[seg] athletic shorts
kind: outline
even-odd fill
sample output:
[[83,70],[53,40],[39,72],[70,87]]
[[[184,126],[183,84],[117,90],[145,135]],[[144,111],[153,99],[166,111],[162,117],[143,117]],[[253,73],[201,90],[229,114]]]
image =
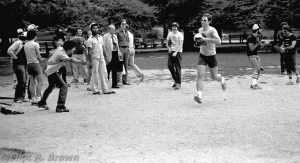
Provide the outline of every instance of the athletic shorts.
[[29,75],[36,76],[43,74],[42,73],[41,67],[39,63],[28,63],[27,66],[27,70]]
[[217,64],[216,55],[208,56],[206,56],[200,53],[198,63],[198,65],[203,65],[207,66],[207,64],[209,68],[213,68],[217,67]]

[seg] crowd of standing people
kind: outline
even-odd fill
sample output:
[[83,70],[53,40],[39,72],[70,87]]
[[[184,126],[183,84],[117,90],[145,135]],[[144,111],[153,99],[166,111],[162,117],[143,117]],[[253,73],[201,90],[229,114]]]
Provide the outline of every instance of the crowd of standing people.
[[[15,92],[14,102],[20,103],[25,102],[29,102],[33,105],[47,109],[50,109],[47,105],[47,99],[55,87],[60,89],[56,108],[56,112],[70,112],[65,106],[68,88],[72,84],[68,84],[66,79],[67,73],[65,62],[70,62],[72,72],[74,78],[70,83],[79,83],[79,77],[82,76],[83,82],[87,84],[87,91],[92,91],[92,95],[111,94],[117,93],[111,89],[120,89],[124,85],[130,85],[131,83],[128,73],[128,68],[131,66],[136,76],[143,82],[145,75],[134,62],[135,51],[134,46],[134,36],[128,29],[128,25],[126,20],[122,18],[120,30],[116,30],[115,24],[110,24],[107,28],[107,33],[102,36],[102,32],[99,28],[99,24],[93,22],[89,27],[89,32],[83,33],[83,28],[77,28],[75,36],[67,40],[66,34],[61,30],[56,30],[56,35],[53,39],[54,48],[49,53],[49,57],[45,58],[41,58],[40,45],[36,40],[37,38],[38,27],[33,24],[29,25],[26,33],[21,29],[17,29],[18,35],[18,39],[9,48],[7,52],[13,58],[13,69],[17,80],[17,84]],[[43,80],[43,75],[46,75],[48,80],[48,86],[42,94]],[[29,100],[25,99],[26,89],[28,85],[28,96]],[[42,68],[44,63],[46,66],[45,70]],[[110,81],[110,73],[112,74]]]
[[[26,102],[25,97],[26,82],[30,84],[28,93],[32,104],[48,109],[47,102],[47,98],[55,87],[60,88],[59,97],[57,103],[56,112],[67,112],[69,111],[65,106],[69,84],[66,79],[67,71],[66,72],[65,62],[70,62],[74,78],[71,83],[79,83],[79,77],[82,76],[84,82],[87,86],[87,91],[92,91],[92,95],[109,94],[116,94],[112,89],[118,89],[125,85],[130,85],[131,81],[128,75],[128,68],[131,66],[137,78],[143,83],[145,75],[134,62],[135,53],[134,42],[134,36],[132,32],[128,30],[128,25],[126,20],[122,18],[118,31],[113,23],[107,27],[107,32],[103,35],[99,28],[99,24],[93,22],[89,27],[89,31],[84,32],[82,28],[76,29],[76,34],[66,42],[66,36],[63,31],[57,31],[53,41],[55,48],[50,52],[49,59],[42,58],[40,54],[40,45],[36,42],[37,36],[37,26],[33,25],[28,26],[28,32],[23,32],[20,28],[18,31],[19,35],[19,39],[13,43],[8,50],[8,54],[13,58],[13,69],[17,78],[18,83],[16,87],[14,101],[19,103]],[[221,40],[216,29],[210,25],[212,21],[212,15],[205,13],[201,19],[201,26],[194,37],[195,45],[200,48],[197,69],[197,74],[196,85],[197,95],[193,98],[198,104],[202,103],[202,98],[204,87],[204,80],[206,76],[206,68],[208,67],[211,75],[211,79],[219,82],[223,91],[226,91],[226,84],[225,77],[218,73],[218,64],[216,56],[216,45],[221,44]],[[292,77],[292,73],[296,73],[296,83],[300,83],[300,78],[296,64],[296,48],[297,38],[292,32],[291,28],[285,21],[281,25],[282,29],[278,34],[278,41],[275,47],[280,54],[281,68],[281,74],[287,73],[289,79],[287,85],[293,85]],[[181,87],[181,65],[184,36],[180,30],[177,22],[171,23],[171,30],[167,36],[168,62],[167,66],[174,81],[172,88],[178,91]],[[253,24],[251,33],[247,38],[247,55],[250,63],[253,69],[252,80],[250,87],[252,89],[262,89],[258,85],[258,80],[261,75],[262,68],[260,58],[258,52],[264,45],[261,39],[262,30],[259,24]],[[48,86],[42,96],[43,74],[46,74],[48,81]],[[43,73],[41,63],[46,63],[46,69]]]

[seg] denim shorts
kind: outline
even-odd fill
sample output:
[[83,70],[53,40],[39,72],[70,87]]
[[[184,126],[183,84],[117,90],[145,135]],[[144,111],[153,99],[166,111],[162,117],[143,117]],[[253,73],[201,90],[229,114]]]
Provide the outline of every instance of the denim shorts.
[[36,76],[41,75],[42,74],[42,70],[41,67],[39,63],[28,63],[27,66],[27,70],[29,75]]

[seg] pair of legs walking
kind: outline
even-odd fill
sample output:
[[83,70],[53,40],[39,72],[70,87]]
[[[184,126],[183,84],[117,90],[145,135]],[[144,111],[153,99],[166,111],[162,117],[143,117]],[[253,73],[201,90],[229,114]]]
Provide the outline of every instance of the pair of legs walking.
[[215,55],[211,56],[205,56],[201,54],[200,53],[197,69],[197,79],[196,84],[197,92],[197,96],[194,97],[194,100],[198,103],[202,103],[202,101],[201,100],[204,86],[204,82],[206,75],[206,67],[208,66],[210,71],[211,77],[211,79],[216,81],[220,82],[223,91],[227,90],[226,89],[226,86],[225,79],[222,75],[218,74],[218,70],[216,57]]
[[44,93],[41,100],[38,102],[38,106],[41,107],[45,107],[43,108],[48,109],[47,104],[47,99],[55,87],[56,89],[56,87],[60,89],[57,103],[56,112],[69,112],[69,111],[65,106],[67,95],[68,87],[67,85],[62,78],[57,72],[54,73],[48,76],[48,82],[49,84]]
[[37,104],[37,103],[41,98],[42,94],[41,91],[43,84],[43,82],[42,71],[39,63],[28,63],[27,66],[27,68],[29,76],[30,83],[29,85],[29,89],[32,101],[32,104]]
[[26,69],[26,65],[21,65],[13,62],[13,69],[17,79],[17,83],[15,92],[14,101],[15,102],[23,102],[25,98],[26,86],[27,76]]
[[111,93],[111,86],[109,81],[108,80],[108,76],[107,72],[106,63],[104,59],[103,58],[99,59],[93,58],[92,61],[92,66],[93,64],[92,71],[92,88],[93,94],[100,94],[105,93],[103,94]]
[[248,56],[248,58],[253,69],[254,69],[252,75],[252,82],[250,88],[253,89],[261,89],[258,85],[258,80],[261,73],[261,61],[259,56],[257,55],[251,55],[253,56]]
[[[73,76],[74,78],[72,82],[74,83],[78,83],[79,81],[78,82],[79,76],[80,73],[81,75],[85,82],[87,78],[87,70],[86,65],[72,63],[72,68]],[[73,53],[72,58],[79,60],[85,60],[85,58],[84,54],[74,54]]]
[[168,60],[168,68],[174,81],[174,83],[172,87],[176,90],[178,90],[181,86],[181,61],[182,59],[181,54],[179,51],[175,57],[174,57],[171,55],[175,52],[171,51],[173,52],[169,53]]
[[125,75],[123,77],[123,84],[130,84],[130,81],[128,75],[128,67],[132,67],[133,70],[135,74],[140,79],[141,83],[144,79],[144,75],[136,64],[135,65],[134,59],[135,55],[135,51],[134,49],[124,48],[120,48],[120,50],[123,55],[123,63],[125,71]]
[[295,73],[296,75],[296,83],[299,83],[300,81],[300,79],[297,67],[296,66],[296,54],[294,53],[289,53],[291,54],[285,53],[285,60],[287,73],[289,80],[287,84],[288,85],[293,85],[292,77],[292,73]]
[[123,69],[123,62],[121,61],[119,61],[118,51],[113,51],[112,53],[112,57],[111,62],[107,65],[108,81],[110,77],[110,72],[112,72],[112,88],[119,88],[118,85],[118,73],[122,73]]

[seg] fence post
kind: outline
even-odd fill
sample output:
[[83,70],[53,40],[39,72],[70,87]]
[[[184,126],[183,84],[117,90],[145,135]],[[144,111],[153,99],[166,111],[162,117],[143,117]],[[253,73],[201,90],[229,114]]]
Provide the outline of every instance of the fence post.
[[49,50],[50,51],[48,47],[48,43],[46,42],[45,41],[46,54],[45,58],[46,56],[48,59],[49,54]]

